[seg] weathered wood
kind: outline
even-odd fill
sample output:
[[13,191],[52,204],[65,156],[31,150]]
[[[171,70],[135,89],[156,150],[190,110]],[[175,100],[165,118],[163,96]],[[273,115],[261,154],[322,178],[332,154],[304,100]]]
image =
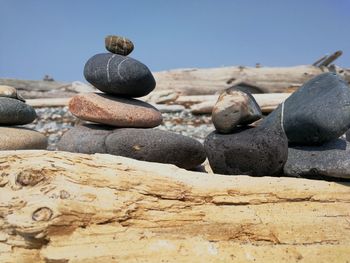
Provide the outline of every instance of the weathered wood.
[[[243,84],[249,89],[262,93],[281,93],[292,92],[313,77],[326,71],[334,71],[341,75],[350,83],[350,69],[335,67],[328,68],[323,66],[321,67],[309,65],[304,66],[286,67],[258,67],[260,68],[237,66],[216,68],[200,69],[178,69],[153,73],[155,77],[157,84],[156,88],[154,92],[166,90],[170,90],[174,91],[173,97],[178,93],[185,95],[198,95],[213,94],[234,85]],[[52,81],[40,81],[9,79],[0,79],[0,85],[9,85],[18,89],[24,98],[57,97],[72,97],[77,91],[71,89],[72,83],[67,83]]]
[[45,107],[56,107],[67,106],[69,102],[70,98],[45,98],[41,99],[28,99],[27,98],[26,103],[36,108]]
[[[326,67],[319,67],[308,65],[303,66],[289,67],[264,67],[258,68],[237,66],[239,67],[229,67],[202,69],[182,69],[159,72],[155,72],[154,75],[157,82],[156,90],[167,90],[172,89],[179,92],[183,95],[215,94],[217,92],[232,86],[240,84],[244,84],[251,87],[253,91],[257,89],[262,93],[286,93],[294,91],[307,81],[317,75],[330,70]],[[335,67],[334,70],[346,79],[350,83],[350,69],[346,69]]]
[[349,259],[350,241],[350,184],[290,178],[284,178],[210,175],[182,170],[170,165],[142,162],[115,156],[98,154],[92,155],[42,151],[14,151],[0,153],[0,262],[190,262],[229,262],[233,261],[278,262],[345,262]]
[[334,52],[334,53],[329,56],[323,61],[320,63],[319,67],[326,67],[328,66],[338,58],[342,55],[343,52],[339,50],[339,51]]
[[24,80],[18,79],[4,78],[0,78],[0,85],[8,85],[16,88],[17,90],[22,91],[22,90],[29,91],[50,91],[59,89],[63,89],[71,84],[69,83],[53,81],[33,80]]
[[[199,95],[195,96],[179,96],[174,103],[177,104],[184,105],[190,108],[192,113],[197,114],[210,114],[212,111],[212,109],[216,102],[219,96],[217,95]],[[268,93],[266,94],[253,94],[253,96],[264,113],[268,113],[272,111],[281,103],[291,95],[291,93]]]
[[317,60],[311,65],[313,66],[317,66],[326,59],[327,59],[328,55],[325,55],[323,56]]
[[80,92],[93,92],[98,90],[88,84],[77,81],[71,83],[67,83],[54,81],[32,80],[8,79],[0,79],[0,85],[8,85],[13,87],[17,89],[20,94],[26,99],[51,98],[68,98],[73,96]]

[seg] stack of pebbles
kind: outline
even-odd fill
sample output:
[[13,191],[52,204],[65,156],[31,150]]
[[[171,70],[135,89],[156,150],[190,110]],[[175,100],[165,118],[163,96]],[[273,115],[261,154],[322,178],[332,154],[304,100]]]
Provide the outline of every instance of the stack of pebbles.
[[17,125],[24,125],[33,122],[37,116],[35,110],[31,106],[26,104],[24,99],[18,94],[16,89],[10,86],[0,85],[0,150],[9,150],[32,149],[46,149],[47,145],[47,138],[39,132],[22,127],[18,127]]
[[211,168],[216,173],[232,175],[240,175],[244,174],[253,176],[274,175],[280,174],[287,159],[288,149],[288,142],[281,125],[270,126],[263,123],[256,127],[250,124],[261,118],[261,110],[252,95],[234,88],[230,88],[222,93],[219,97],[213,109],[212,116],[212,120],[216,130],[207,136],[205,143],[205,148]]
[[[290,96],[284,103],[284,128],[289,141],[288,158],[287,162],[284,167],[284,173],[286,176],[303,177],[314,179],[339,180],[350,180],[350,149],[349,136],[346,141],[342,136],[350,127],[350,88],[347,82],[343,80],[340,76],[334,73],[328,72],[317,76],[304,84],[301,88]],[[276,115],[283,110],[279,107],[273,113],[269,115],[267,120],[273,125],[276,121]]]
[[74,96],[69,103],[69,109],[72,114],[83,120],[95,123],[87,123],[77,126],[65,133],[58,144],[58,150],[91,154],[96,153],[105,153],[123,156],[146,161],[174,164],[185,169],[195,168],[205,160],[205,152],[202,144],[195,140],[175,133],[154,129],[150,129],[160,125],[162,121],[161,113],[151,105],[135,98],[147,95],[155,88],[156,82],[148,67],[136,60],[128,56],[134,48],[133,42],[123,37],[115,36],[107,36],[105,40],[106,48],[110,53],[97,54],[88,60],[84,69],[84,75],[87,81],[104,93],[84,93]]
[[273,175],[282,176],[303,177],[315,179],[340,180],[350,180],[350,131],[347,132],[347,141],[342,136],[350,127],[350,87],[340,76],[332,72],[328,72],[317,76],[307,82],[295,92],[283,103],[263,120],[257,127],[243,126],[237,127],[238,124],[245,124],[254,120],[259,114],[258,107],[252,97],[237,91],[229,91],[221,95],[213,111],[213,122],[217,130],[206,137],[205,146],[210,164],[214,172],[226,174],[246,174],[256,176]]

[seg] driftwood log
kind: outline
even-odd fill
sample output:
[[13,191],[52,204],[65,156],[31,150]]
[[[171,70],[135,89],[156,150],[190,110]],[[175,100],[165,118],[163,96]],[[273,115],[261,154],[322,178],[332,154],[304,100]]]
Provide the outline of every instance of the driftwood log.
[[287,67],[263,67],[259,68],[247,67],[229,67],[202,69],[182,69],[159,72],[155,72],[154,75],[157,82],[156,90],[173,90],[179,92],[183,95],[212,95],[224,89],[237,85],[242,85],[248,90],[254,93],[286,93],[293,92],[308,80],[324,72],[333,71],[341,75],[346,81],[350,83],[350,69],[345,69],[334,66],[330,67],[306,65],[305,66]]
[[[211,114],[212,109],[218,98],[218,95],[195,95],[191,96],[182,96],[174,97],[174,100],[170,102],[174,105],[158,104],[151,104],[163,112],[169,112],[173,111],[177,109],[181,112],[181,105],[189,107],[194,114]],[[254,97],[264,113],[268,113],[272,111],[290,95],[290,93],[271,93],[267,94],[253,94]],[[45,98],[41,99],[30,99],[26,100],[26,103],[36,108],[45,107],[54,107],[67,106],[69,102],[70,98]]]
[[350,184],[291,178],[228,176],[185,171],[170,165],[142,162],[115,156],[98,154],[94,155],[41,151],[5,151],[0,153],[0,262],[232,262],[345,262],[349,260],[350,242]]
[[[243,85],[244,88],[255,93],[287,93],[292,92],[308,80],[315,76],[324,72],[333,71],[339,74],[350,83],[350,69],[337,67],[333,65],[329,65],[340,53],[336,52],[330,56],[325,56],[314,65],[309,65],[290,67],[261,67],[257,68],[238,66],[215,68],[201,69],[180,69],[158,72],[153,73],[155,77],[157,84],[155,91],[145,98],[154,97],[155,92],[173,91],[173,94],[161,94],[167,98],[176,96],[176,94],[187,95],[211,95],[229,87],[236,85]],[[72,83],[67,83],[52,81],[41,81],[29,80],[7,79],[0,79],[0,85],[8,85],[17,88],[22,96],[27,99],[70,97],[84,89],[81,87],[77,90]],[[86,90],[91,91],[91,86],[87,85]]]

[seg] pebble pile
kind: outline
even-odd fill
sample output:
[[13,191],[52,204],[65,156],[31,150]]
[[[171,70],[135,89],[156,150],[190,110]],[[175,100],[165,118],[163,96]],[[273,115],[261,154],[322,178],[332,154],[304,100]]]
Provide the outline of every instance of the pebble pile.
[[[250,96],[238,91],[227,90],[220,97],[214,108],[212,118],[216,131],[209,134],[205,141],[205,147],[209,162],[214,172],[233,175],[244,174],[255,176],[268,175],[302,177],[318,179],[350,179],[350,143],[341,137],[350,127],[350,87],[341,77],[334,73],[329,72],[317,76],[306,83],[275,110],[258,124],[254,125],[248,124],[257,119],[259,111],[255,102]],[[244,121],[254,116],[251,121]]]
[[249,124],[261,118],[261,111],[255,100],[251,95],[241,91],[230,88],[222,93],[213,109],[212,120],[216,130],[207,136],[205,143],[205,148],[211,168],[216,173],[235,175],[247,174],[253,176],[275,175],[280,173],[287,159],[288,149],[288,142],[281,125],[271,126],[262,124],[255,128]]
[[31,106],[26,104],[24,99],[18,94],[16,89],[12,87],[1,85],[0,90],[0,150],[9,150],[32,149],[46,149],[47,145],[47,138],[40,133],[28,128],[20,127],[17,125],[24,125],[33,122],[37,116],[35,110]]
[[95,55],[87,61],[84,70],[85,79],[103,93],[82,93],[75,96],[70,100],[69,107],[70,112],[78,118],[92,123],[86,123],[75,127],[63,135],[58,145],[58,149],[72,152],[89,153],[106,153],[123,156],[146,161],[174,164],[185,169],[195,168],[205,160],[205,152],[201,143],[191,138],[178,134],[151,128],[159,126],[162,122],[162,116],[159,110],[147,103],[134,98],[145,96],[154,90],[156,83],[154,78],[147,66],[136,60],[127,56],[134,49],[131,41],[125,38],[116,36],[107,36],[105,42],[107,50],[114,53],[104,53]]
[[[350,128],[350,87],[341,77],[334,73],[323,73],[303,85],[299,90],[294,93],[285,101],[284,117],[284,128],[289,141],[288,160],[284,167],[284,174],[288,176],[303,177],[318,179],[350,179],[350,143],[345,140],[342,135]],[[276,121],[275,114],[268,115],[268,118],[271,123]],[[276,113],[282,110],[280,107],[276,109]]]

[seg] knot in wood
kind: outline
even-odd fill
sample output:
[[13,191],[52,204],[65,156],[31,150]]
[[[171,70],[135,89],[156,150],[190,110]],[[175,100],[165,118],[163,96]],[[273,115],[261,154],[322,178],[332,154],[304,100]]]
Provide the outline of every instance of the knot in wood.
[[60,198],[62,199],[66,199],[70,197],[70,196],[69,192],[65,191],[66,190],[61,190],[60,193]]
[[33,186],[35,185],[44,179],[44,176],[41,170],[25,170],[23,171],[22,171],[17,175],[16,182],[21,185],[24,186]]
[[34,211],[32,215],[32,219],[35,221],[49,221],[51,218],[53,214],[53,212],[50,208],[46,207],[41,207]]

